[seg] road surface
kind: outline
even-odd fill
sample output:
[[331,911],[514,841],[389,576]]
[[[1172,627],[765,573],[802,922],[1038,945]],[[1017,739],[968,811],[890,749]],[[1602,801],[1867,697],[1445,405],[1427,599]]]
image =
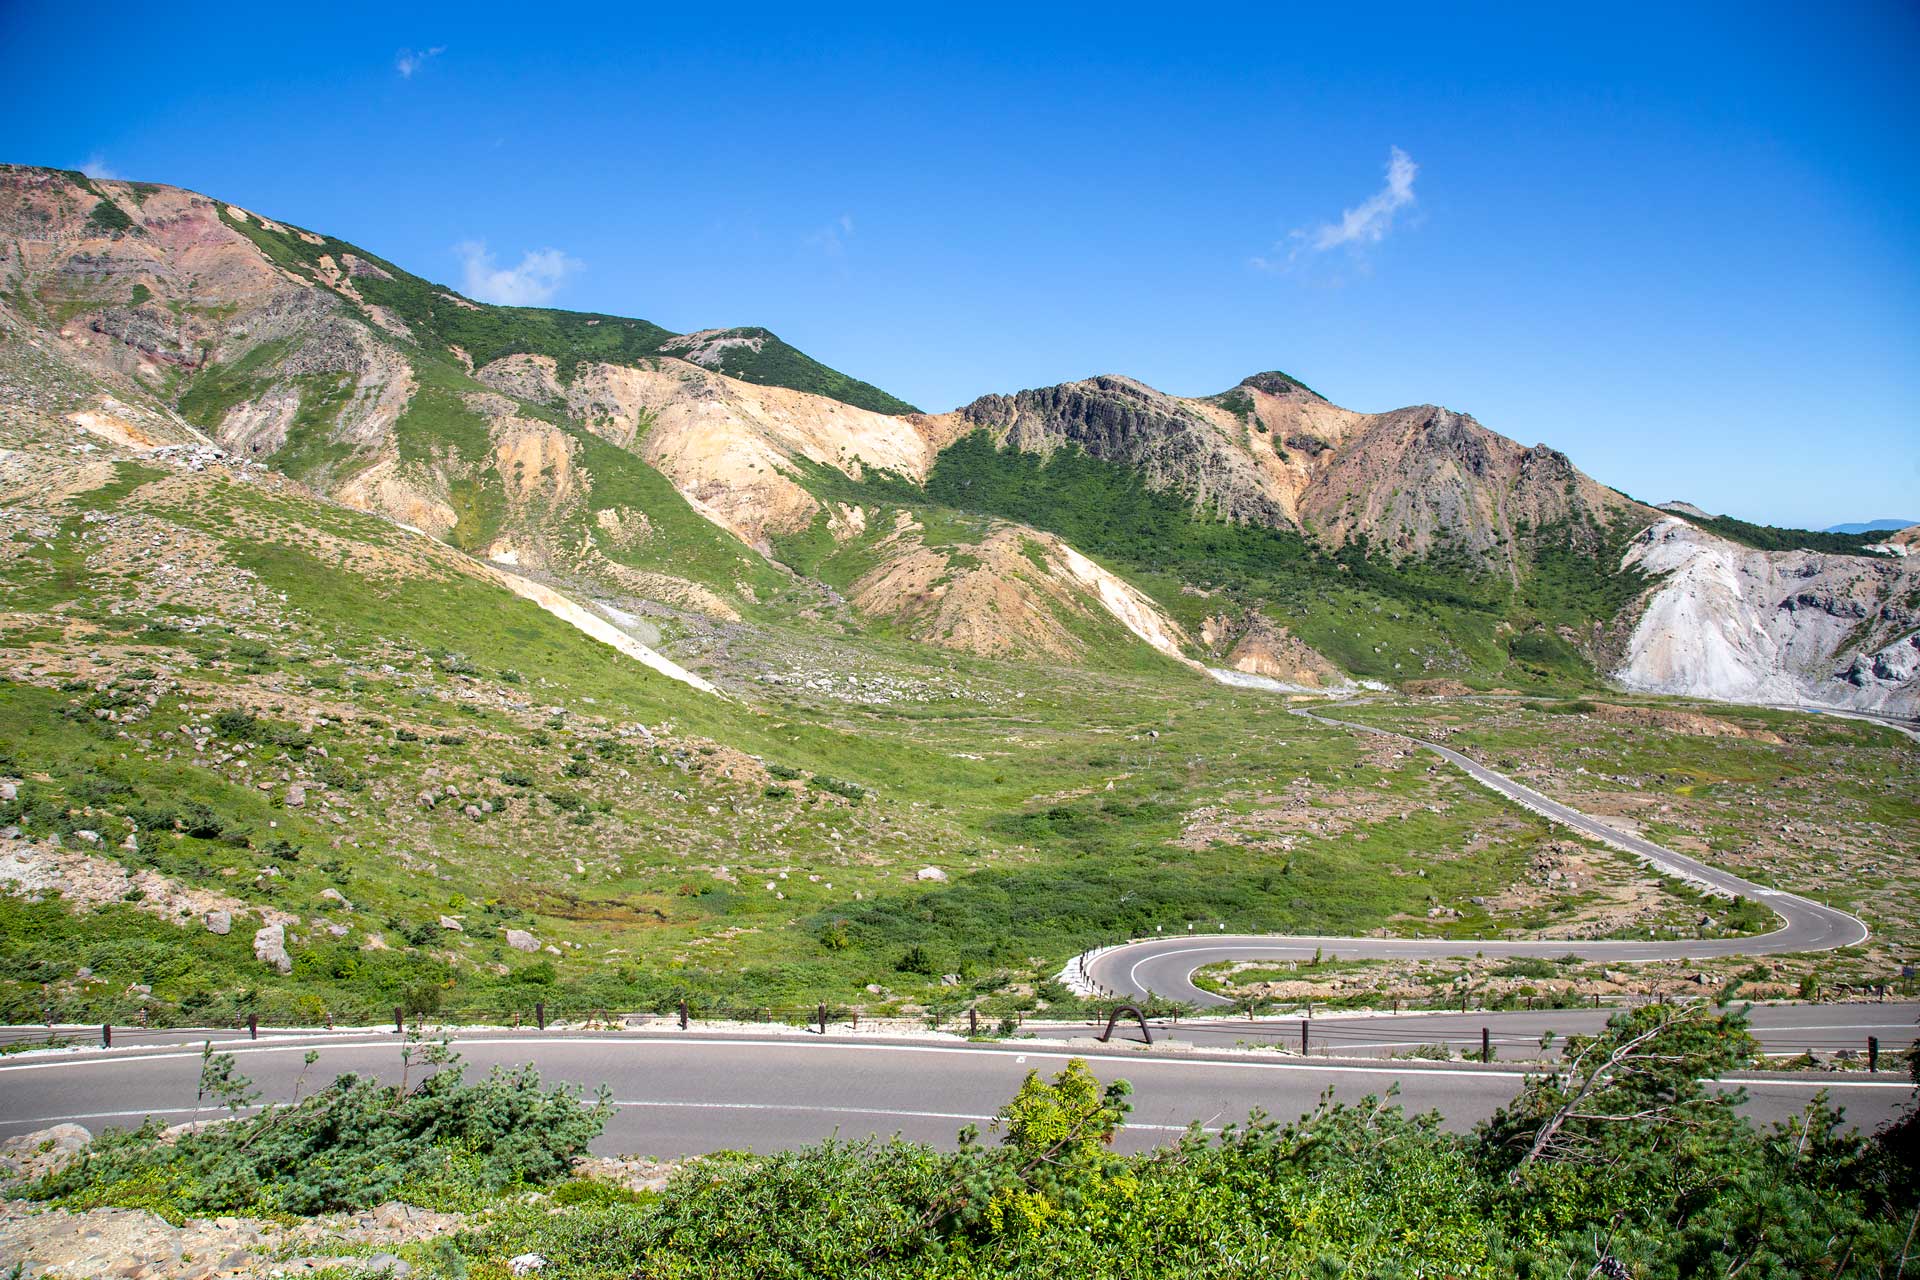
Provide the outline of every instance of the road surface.
[[[1256,1107],[1285,1120],[1306,1112],[1329,1087],[1344,1101],[1382,1093],[1397,1082],[1402,1104],[1413,1110],[1439,1109],[1450,1128],[1465,1129],[1514,1095],[1524,1078],[1520,1068],[1420,1062],[1341,1062],[1252,1054],[1145,1052],[1124,1047],[1021,1041],[990,1045],[910,1040],[718,1034],[696,1031],[566,1033],[477,1030],[459,1034],[454,1043],[475,1075],[491,1066],[533,1062],[547,1080],[609,1086],[619,1109],[594,1150],[666,1157],[732,1148],[768,1151],[812,1143],[836,1132],[845,1138],[893,1134],[950,1146],[962,1124],[984,1125],[1032,1069],[1052,1074],[1071,1057],[1084,1057],[1102,1078],[1124,1077],[1134,1083],[1133,1110],[1122,1145],[1133,1150],[1169,1141],[1193,1121],[1210,1128],[1241,1121]],[[0,1060],[0,1137],[70,1121],[93,1128],[136,1125],[149,1114],[169,1124],[219,1114],[194,1102],[200,1061],[197,1043],[9,1056]],[[307,1092],[346,1070],[395,1079],[400,1071],[400,1039],[389,1031],[353,1031],[217,1041],[270,1100],[290,1099],[309,1047],[321,1056],[304,1081]],[[1752,1118],[1768,1122],[1796,1112],[1822,1087],[1862,1128],[1873,1129],[1903,1108],[1913,1089],[1897,1075],[1742,1073],[1724,1082],[1746,1088]]]
[[1476,955],[1556,957],[1573,954],[1592,961],[1621,962],[1811,952],[1860,944],[1870,933],[1858,918],[1799,895],[1762,886],[1611,826],[1558,802],[1447,747],[1372,726],[1296,711],[1300,715],[1324,724],[1396,738],[1435,753],[1482,784],[1551,821],[1635,855],[1661,871],[1724,894],[1746,896],[1771,908],[1781,919],[1781,927],[1765,935],[1707,940],[1483,940],[1261,935],[1210,935],[1156,938],[1086,953],[1069,968],[1096,990],[1128,998],[1163,997],[1202,1007],[1220,1007],[1231,1001],[1195,986],[1190,977],[1197,968],[1226,961],[1311,959],[1318,951],[1344,958],[1438,958]]

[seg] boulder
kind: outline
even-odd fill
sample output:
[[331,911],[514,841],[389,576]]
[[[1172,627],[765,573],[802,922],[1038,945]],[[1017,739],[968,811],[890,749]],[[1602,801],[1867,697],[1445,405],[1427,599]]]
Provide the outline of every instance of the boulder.
[[61,1167],[90,1144],[92,1136],[89,1130],[77,1124],[63,1123],[12,1138],[0,1144],[0,1172],[10,1177],[30,1178],[37,1177]]
[[274,968],[283,975],[291,973],[292,963],[285,946],[285,924],[271,924],[256,930],[253,940],[253,951],[257,960]]
[[526,931],[517,929],[506,929],[505,934],[505,939],[508,946],[513,949],[524,952],[533,952],[538,950],[539,944],[532,934]]
[[917,881],[946,881],[949,877],[945,871],[937,867],[928,866],[921,869],[914,874]]
[[204,918],[205,926],[208,932],[224,936],[231,932],[233,921],[231,911],[222,909],[208,912]]

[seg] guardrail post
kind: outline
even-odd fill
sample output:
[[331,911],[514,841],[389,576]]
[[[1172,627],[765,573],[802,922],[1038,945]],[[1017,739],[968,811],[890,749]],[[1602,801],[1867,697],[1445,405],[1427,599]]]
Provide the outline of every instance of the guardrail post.
[[107,1023],[103,1023],[101,1028],[102,1042],[102,1047],[109,1049],[112,1047],[111,1038],[111,1026]]
[[1879,1039],[1875,1036],[1869,1036],[1867,1040],[1867,1048],[1868,1068],[1869,1072],[1877,1072],[1879,1049]]
[[686,999],[681,999],[678,1003],[679,1025],[682,1030],[688,1029],[689,1023],[688,1007]]
[[1492,1049],[1490,1039],[1490,1030],[1484,1026],[1481,1030],[1481,1048],[1483,1064],[1490,1064],[1492,1060]]
[[544,1031],[546,1026],[546,1019],[544,1001],[536,1002],[536,1016],[537,1026],[539,1030]]
[[258,1040],[258,1017],[257,1013],[249,1013],[248,1018],[248,1024],[249,1038],[253,1040]]

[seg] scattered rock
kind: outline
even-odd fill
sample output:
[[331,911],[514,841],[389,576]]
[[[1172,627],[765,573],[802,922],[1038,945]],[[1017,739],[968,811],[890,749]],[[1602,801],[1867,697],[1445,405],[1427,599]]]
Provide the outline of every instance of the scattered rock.
[[547,1265],[546,1260],[541,1255],[534,1253],[526,1253],[511,1258],[507,1264],[511,1275],[518,1277],[537,1273]]
[[917,881],[946,881],[950,878],[945,871],[936,867],[929,866],[921,869],[914,874]]
[[253,940],[253,951],[257,960],[273,967],[283,975],[291,973],[292,963],[285,945],[285,925],[276,923],[264,926],[255,932]]
[[208,912],[204,918],[206,930],[213,934],[225,936],[231,932],[233,922],[232,913],[223,909]]
[[526,931],[517,929],[506,929],[505,938],[508,947],[523,952],[533,952],[539,949],[539,944],[532,934]]

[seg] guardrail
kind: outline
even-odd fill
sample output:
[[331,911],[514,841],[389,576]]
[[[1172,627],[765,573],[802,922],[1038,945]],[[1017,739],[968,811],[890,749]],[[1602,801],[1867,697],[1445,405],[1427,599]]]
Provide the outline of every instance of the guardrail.
[[[538,1000],[525,1013],[475,1024],[583,1034],[624,1031],[798,1029],[817,1036],[943,1032],[970,1037],[989,1036],[1110,1039],[1121,1012],[1137,1014],[1145,1043],[1170,1032],[1199,1047],[1271,1049],[1285,1054],[1334,1058],[1414,1058],[1539,1061],[1557,1056],[1566,1031],[1589,1031],[1596,1025],[1590,1017],[1553,1034],[1543,1048],[1541,1031],[1496,1032],[1491,1023],[1450,1011],[1445,1019],[1385,1016],[1314,1017],[1311,1006],[1286,1017],[1191,1016],[1170,1008],[1140,1010],[1121,1001],[1067,1020],[1033,1020],[1021,1011],[983,1016],[977,1003],[920,1016],[874,1017],[856,1008],[824,1004],[699,1008],[683,999],[662,1012],[557,1011]],[[0,1052],[46,1047],[119,1048],[187,1043],[216,1038],[283,1039],[386,1028],[385,1022],[326,1019],[325,1025],[269,1024],[258,1012],[230,1022],[60,1023],[0,1026]],[[1879,1070],[1888,1054],[1901,1055],[1914,1037],[1901,1032],[1889,1036],[1819,1027],[1761,1027],[1754,1032],[1766,1058],[1795,1058]],[[459,1032],[460,1023],[413,1018],[413,1030]],[[410,1021],[404,1008],[392,1008],[390,1034],[406,1034]]]

